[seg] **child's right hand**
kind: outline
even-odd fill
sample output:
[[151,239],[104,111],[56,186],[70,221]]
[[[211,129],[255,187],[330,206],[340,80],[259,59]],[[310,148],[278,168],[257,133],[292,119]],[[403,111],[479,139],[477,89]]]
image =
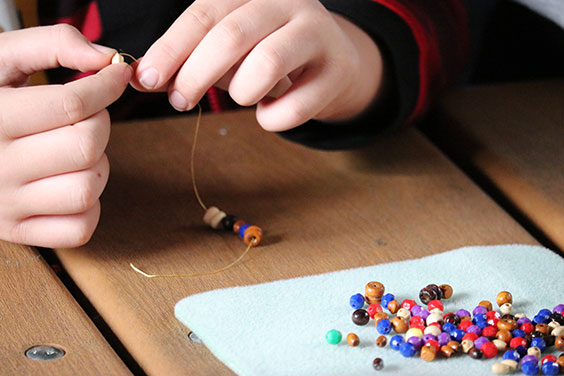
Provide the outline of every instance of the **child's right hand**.
[[[109,65],[115,50],[92,44],[75,29],[67,24],[0,33],[0,239],[31,245],[50,247],[72,247],[81,245],[89,240],[98,222],[100,211],[99,197],[105,186],[109,173],[108,159],[104,153],[110,134],[110,118],[105,108],[121,95],[131,78],[133,70],[126,64]],[[63,85],[24,87],[32,73],[60,66],[85,72],[102,70],[97,74]]]

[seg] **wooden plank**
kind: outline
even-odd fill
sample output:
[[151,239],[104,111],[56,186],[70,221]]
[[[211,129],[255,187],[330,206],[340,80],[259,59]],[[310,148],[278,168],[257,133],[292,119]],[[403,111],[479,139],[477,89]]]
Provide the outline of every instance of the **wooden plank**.
[[[94,375],[99,374],[126,375],[130,372],[49,267],[34,249],[0,241],[0,316],[2,320],[0,327],[0,358],[2,366],[0,373],[5,374],[32,375]],[[38,345],[53,345],[64,350],[66,354],[62,358],[48,361],[40,361],[29,359],[25,354],[26,350]]]
[[477,171],[536,227],[555,245],[564,251],[564,81],[518,83],[481,87],[456,91],[445,99],[442,107],[443,127],[434,130],[434,134],[441,134],[442,144],[455,153],[456,158]]
[[[202,224],[202,211],[194,198],[189,171],[189,148],[193,135],[194,118],[179,118],[114,125],[108,152],[112,167],[109,184],[102,198],[102,215],[99,227],[90,243],[80,249],[60,249],[57,253],[69,273],[147,374],[224,374],[228,370],[201,345],[189,342],[188,331],[173,317],[173,307],[182,297],[212,289],[270,281],[423,256],[466,245],[512,243],[535,244],[535,240],[518,225],[415,130],[383,139],[368,149],[344,152],[326,152],[307,149],[265,132],[256,124],[252,110],[204,116],[196,161],[199,188],[205,202],[259,225],[265,230],[264,245],[251,251],[243,263],[224,273],[192,279],[147,279],[129,269],[130,262],[152,273],[203,271],[223,267],[244,251],[243,243],[233,234],[215,232]],[[210,314],[223,315],[220,302],[210,302]]]

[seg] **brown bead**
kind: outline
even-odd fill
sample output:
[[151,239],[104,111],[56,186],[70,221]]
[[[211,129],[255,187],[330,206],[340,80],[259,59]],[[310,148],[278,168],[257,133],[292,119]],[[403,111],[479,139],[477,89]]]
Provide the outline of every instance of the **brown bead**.
[[245,224],[245,221],[241,220],[237,220],[233,225],[233,232],[238,234],[241,225]]
[[434,290],[431,289],[427,287],[421,289],[419,294],[419,298],[422,303],[426,305],[432,300],[438,299],[438,297]]
[[477,304],[483,306],[489,311],[491,311],[493,307],[491,302],[486,300],[482,300],[484,301],[479,301],[481,302]]
[[558,351],[564,351],[564,336],[560,336],[555,339],[554,345]]
[[496,337],[496,338],[505,342],[508,343],[511,341],[512,337],[512,335],[510,331],[506,329],[501,329],[497,332]]
[[400,307],[400,305],[398,301],[394,299],[395,300],[390,301],[387,308],[391,312],[389,313],[395,314],[398,310]]
[[506,291],[499,292],[496,298],[496,302],[499,307],[501,307],[503,304],[508,303],[512,304],[513,302],[512,294],[510,292]]
[[464,320],[472,321],[472,318],[469,316],[462,316],[461,318],[460,316],[460,321],[466,321]]
[[404,333],[408,331],[409,325],[407,319],[400,317],[397,316],[393,318],[391,322],[394,328],[395,332],[400,333]]
[[436,349],[435,347],[423,346],[421,349],[421,353],[420,355],[422,359],[428,362],[434,360],[436,356]]
[[372,281],[368,283],[367,283],[365,287],[365,295],[366,297],[375,298],[380,298],[384,295],[385,289],[384,285],[381,283],[376,281]]
[[347,336],[347,342],[349,345],[354,347],[359,345],[360,343],[359,338],[356,334],[352,333],[349,333]]
[[460,351],[461,349],[461,344],[459,342],[455,341],[449,341],[446,346],[450,347],[455,353]]
[[365,300],[365,301],[368,305],[373,304],[381,304],[381,298],[370,297],[368,296],[364,296]]
[[373,361],[373,367],[375,370],[379,370],[383,369],[384,365],[383,360],[380,358],[375,358]]
[[383,312],[379,312],[375,314],[373,320],[374,318],[375,325],[377,325],[379,321],[383,319],[387,319],[388,317],[387,313]]
[[510,331],[514,330],[518,328],[518,325],[516,321],[515,320],[507,319],[500,319],[497,323],[497,328],[500,330],[505,330]]
[[444,299],[449,299],[453,294],[453,289],[450,285],[446,284],[443,284],[439,286],[443,294]]
[[563,354],[556,360],[557,364],[559,364],[561,370],[564,370],[564,354]]
[[535,325],[535,330],[540,332],[546,335],[550,334],[551,329],[547,324],[543,323],[539,323]]
[[385,347],[387,343],[387,339],[383,334],[376,339],[376,345],[379,347]]
[[245,245],[249,246],[252,241],[252,246],[254,247],[259,245],[262,239],[263,234],[263,230],[259,227],[254,225],[252,225],[245,230],[243,239],[245,244]]
[[443,345],[440,350],[441,354],[448,358],[449,358],[454,354],[454,350],[450,347],[446,345]]
[[481,359],[483,356],[482,352],[480,350],[475,347],[473,347],[468,352],[468,354],[471,358],[476,359]]

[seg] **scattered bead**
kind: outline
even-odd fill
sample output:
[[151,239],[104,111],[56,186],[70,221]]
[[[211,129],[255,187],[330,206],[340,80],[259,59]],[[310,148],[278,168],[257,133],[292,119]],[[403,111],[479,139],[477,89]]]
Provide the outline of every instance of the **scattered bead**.
[[399,350],[402,356],[407,357],[412,357],[416,354],[417,350],[415,346],[409,342],[404,342],[400,344]]
[[500,307],[500,311],[503,315],[510,314],[511,314],[513,310],[512,304],[510,303],[505,303]]
[[446,284],[443,284],[438,287],[441,289],[444,299],[449,299],[453,294],[453,289],[450,285]]
[[370,317],[367,311],[363,309],[358,309],[353,312],[352,319],[352,321],[357,325],[365,325],[369,322],[370,318]]
[[381,319],[376,326],[379,333],[382,334],[389,334],[392,328],[392,326],[391,322],[387,319]]
[[436,355],[436,349],[433,347],[422,346],[420,355],[423,360],[429,362],[435,359]]
[[505,359],[500,362],[508,366],[511,372],[512,372],[516,371],[519,365],[517,361],[509,359]]
[[529,375],[534,375],[538,374],[539,370],[538,364],[535,362],[526,362],[521,364],[521,369],[524,374]]
[[372,304],[380,304],[385,290],[384,286],[382,283],[375,281],[371,281],[366,284],[365,289],[365,296],[367,303]]
[[326,341],[330,344],[338,344],[342,340],[342,336],[341,332],[335,329],[331,329],[333,330],[329,330],[326,334]]
[[349,302],[350,306],[355,309],[359,309],[363,307],[364,305],[364,297],[362,294],[358,293],[351,296]]
[[450,358],[455,352],[452,348],[446,345],[442,345],[444,346],[441,346],[441,350],[440,351],[445,357]]
[[387,307],[390,313],[395,314],[398,310],[400,306],[397,300],[394,299],[388,303]]
[[485,307],[487,311],[492,311],[492,303],[490,301],[486,300],[483,300],[479,302],[478,305],[481,306]]
[[476,359],[481,359],[483,356],[481,351],[475,347],[472,347],[468,352],[468,354],[471,358]]
[[397,316],[393,318],[391,322],[395,332],[400,333],[404,333],[408,330],[409,326],[407,320],[404,318]]
[[373,318],[375,323],[376,326],[380,320],[384,319],[388,319],[388,315],[384,312],[377,312],[379,313],[375,313]]
[[513,302],[512,294],[510,292],[506,291],[501,291],[496,297],[496,302],[499,307],[501,307],[503,304],[508,303],[512,304]]
[[510,367],[507,365],[501,362],[499,363],[494,363],[491,368],[492,373],[497,374],[506,374],[510,372]]
[[376,345],[379,347],[385,347],[387,343],[387,339],[386,336],[382,335],[376,339]]
[[403,336],[399,335],[394,335],[390,340],[390,348],[394,349],[395,350],[399,350],[400,345],[404,342],[404,340]]
[[384,363],[382,359],[380,358],[375,358],[373,361],[373,367],[375,370],[379,370],[383,369],[384,365]]
[[355,347],[359,345],[360,344],[359,337],[354,333],[349,333],[346,339],[349,346]]
[[504,341],[497,339],[495,339],[491,342],[495,345],[499,352],[502,352],[506,350],[507,348],[507,343]]

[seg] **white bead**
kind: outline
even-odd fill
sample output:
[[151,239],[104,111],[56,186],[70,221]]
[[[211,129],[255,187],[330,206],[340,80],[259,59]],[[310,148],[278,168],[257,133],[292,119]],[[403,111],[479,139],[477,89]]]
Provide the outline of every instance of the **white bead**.
[[491,342],[493,342],[496,347],[497,347],[498,351],[505,351],[507,348],[507,343],[504,341],[497,339],[495,339]]
[[428,326],[427,326],[424,331],[424,334],[431,334],[435,336],[437,336],[441,333],[441,329],[438,326],[432,325]]
[[211,218],[210,225],[213,229],[218,229],[220,225],[223,218],[226,217],[226,213],[222,211],[221,211]]
[[433,323],[438,322],[442,320],[443,315],[436,312],[433,312],[428,316],[426,320],[426,324],[429,325]]
[[443,317],[444,313],[443,311],[438,308],[433,308],[435,309],[430,310],[431,315],[432,313],[436,313],[441,315],[441,319]]
[[410,311],[404,308],[400,308],[397,312],[396,316],[404,318],[408,320],[409,320],[411,316]]
[[516,319],[520,319],[521,318],[526,317],[525,313],[517,313],[514,315]]
[[517,370],[518,366],[518,362],[514,360],[510,359],[505,359],[500,362],[508,366],[512,372]]
[[461,342],[462,348],[464,353],[468,353],[469,350],[474,347],[474,343],[472,340],[466,339]]
[[116,64],[124,62],[124,57],[118,52],[116,52],[113,56],[111,62],[112,64]]
[[492,373],[497,374],[506,374],[510,372],[510,368],[509,366],[505,364],[500,362],[501,363],[494,363],[491,368]]
[[551,335],[558,337],[559,336],[564,336],[564,326],[559,326],[552,330]]
[[529,355],[533,355],[537,357],[537,359],[540,359],[541,355],[541,352],[539,348],[537,347],[531,347],[527,349],[527,354]]
[[500,310],[502,315],[509,314],[510,314],[513,312],[513,308],[511,303],[504,303],[504,304],[500,306]]
[[551,329],[554,329],[561,326],[557,321],[552,320],[548,325]]
[[211,221],[214,216],[220,212],[220,211],[217,207],[213,206],[211,207],[209,207],[206,211],[203,218],[204,223],[211,226]]

